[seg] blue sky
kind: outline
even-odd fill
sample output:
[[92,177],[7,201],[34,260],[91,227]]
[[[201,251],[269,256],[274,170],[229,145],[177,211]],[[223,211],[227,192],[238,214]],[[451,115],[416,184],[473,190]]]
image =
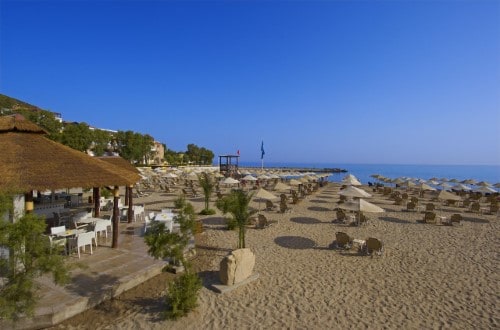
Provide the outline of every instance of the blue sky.
[[216,155],[241,151],[241,161],[260,161],[260,144],[264,140],[267,162],[438,164],[500,164],[500,1],[146,1],[22,1],[1,0],[0,5],[0,92],[63,115],[65,120],[86,122],[97,127],[148,133],[175,151],[185,150],[189,142],[213,150]]

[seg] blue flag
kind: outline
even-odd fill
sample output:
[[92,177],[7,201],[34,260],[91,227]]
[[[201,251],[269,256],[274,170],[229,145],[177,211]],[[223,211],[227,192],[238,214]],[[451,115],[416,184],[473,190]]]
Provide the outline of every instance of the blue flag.
[[264,148],[264,144],[262,140],[261,147],[261,159],[263,159],[265,154]]

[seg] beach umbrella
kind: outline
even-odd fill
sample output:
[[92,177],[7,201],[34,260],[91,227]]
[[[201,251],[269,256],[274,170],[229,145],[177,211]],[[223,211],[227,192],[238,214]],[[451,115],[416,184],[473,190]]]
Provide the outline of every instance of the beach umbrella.
[[289,190],[292,188],[290,186],[284,183],[280,182],[279,182],[275,185],[274,190],[278,191],[282,191]]
[[232,177],[228,177],[221,182],[224,184],[230,185],[233,184],[237,184],[240,182],[237,180],[232,178]]
[[443,189],[441,190],[445,190],[451,187],[452,186],[447,183],[447,182],[443,182],[439,184],[439,188],[440,187]]
[[400,185],[400,184],[404,183],[404,180],[401,178],[398,178],[391,180],[392,183]]
[[413,181],[409,180],[405,180],[407,181],[404,181],[401,185],[409,188],[417,186],[416,185]]
[[477,181],[473,179],[467,179],[463,181],[460,183],[467,184],[475,184]]
[[491,186],[491,184],[485,181],[482,181],[477,183],[474,185],[479,186],[483,186],[488,187],[486,186]]
[[461,197],[455,194],[449,192],[445,190],[443,190],[438,194],[437,198],[441,200],[446,200],[461,201],[462,199]]
[[290,185],[297,186],[302,184],[303,183],[295,179],[291,179],[289,182]]
[[473,190],[477,192],[488,193],[496,193],[497,191],[490,187],[486,186],[478,186],[480,187]]
[[342,183],[346,184],[347,185],[361,185],[361,183],[354,175],[350,174],[343,178]]
[[354,197],[358,198],[367,197],[371,197],[372,195],[363,190],[356,187],[350,186],[347,187],[347,188],[340,190],[339,195],[345,196],[348,197]]
[[270,200],[274,200],[279,198],[270,192],[264,189],[265,188],[261,188],[255,193],[254,197],[261,199]]
[[257,177],[256,179],[255,177],[251,175],[247,175],[240,180],[245,181],[257,181]]
[[366,201],[364,199],[360,198],[359,199],[352,201],[346,202],[342,204],[338,205],[339,208],[351,211],[355,211],[358,212],[358,224],[359,226],[360,218],[360,212],[373,213],[381,213],[385,210],[376,205]]
[[500,188],[500,182],[495,184],[494,183],[493,187],[498,188]]
[[472,189],[468,187],[461,183],[457,183],[456,185],[452,186],[452,189],[457,190],[470,190]]
[[432,179],[428,181],[428,183],[433,185],[437,185],[440,183],[438,181],[434,180],[432,180]]
[[297,180],[303,183],[307,183],[310,181],[304,177],[300,178]]
[[456,183],[460,182],[456,179],[454,178],[452,179],[450,179],[449,182]]
[[162,177],[167,178],[177,178],[179,177],[175,174],[170,172],[166,174]]
[[259,213],[261,210],[260,205],[261,199],[270,200],[274,200],[279,198],[270,192],[264,189],[265,188],[261,188],[255,193],[254,197],[258,198],[259,200]]
[[424,190],[435,191],[436,189],[430,186],[425,183],[422,183],[417,186],[421,189],[419,190]]

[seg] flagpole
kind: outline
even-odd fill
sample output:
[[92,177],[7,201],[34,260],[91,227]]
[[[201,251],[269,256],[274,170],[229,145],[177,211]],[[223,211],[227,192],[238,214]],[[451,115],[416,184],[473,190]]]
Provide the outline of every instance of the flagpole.
[[261,160],[261,170],[263,170],[263,157]]

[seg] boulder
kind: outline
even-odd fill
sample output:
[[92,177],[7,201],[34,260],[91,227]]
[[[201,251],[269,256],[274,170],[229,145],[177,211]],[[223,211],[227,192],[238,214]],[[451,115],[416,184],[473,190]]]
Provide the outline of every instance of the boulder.
[[255,255],[248,247],[243,249],[238,249],[233,251],[222,260],[220,264],[220,269],[219,276],[222,284],[227,285],[233,285],[243,281],[253,274],[252,273],[255,263]]

